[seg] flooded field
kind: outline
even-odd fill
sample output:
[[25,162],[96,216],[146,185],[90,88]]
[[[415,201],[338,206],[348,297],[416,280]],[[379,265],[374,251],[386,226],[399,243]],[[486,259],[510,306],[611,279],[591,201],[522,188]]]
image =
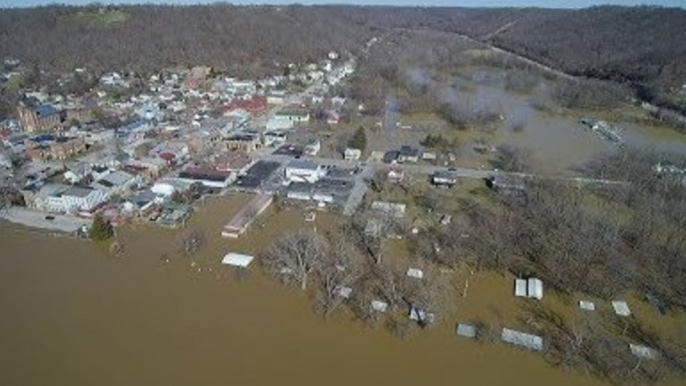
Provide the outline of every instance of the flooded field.
[[[459,165],[486,168],[489,164],[470,148],[477,144],[490,146],[509,145],[530,150],[534,167],[540,171],[558,174],[573,171],[598,155],[616,150],[618,146],[583,128],[579,123],[580,118],[603,119],[600,112],[567,111],[563,114],[543,111],[536,106],[550,99],[550,85],[541,80],[539,85],[524,93],[519,93],[505,90],[505,71],[477,67],[464,69],[461,76],[443,82],[435,81],[425,69],[411,69],[406,72],[408,79],[414,84],[429,88],[439,95],[441,102],[454,105],[459,110],[492,114],[499,118],[494,122],[477,125],[471,132],[447,131],[456,136],[461,144]],[[622,111],[614,114],[617,121],[609,120],[623,129],[622,137],[626,145],[673,152],[686,153],[686,136],[664,127],[649,127],[622,119]],[[413,146],[430,131],[405,135]],[[646,116],[639,108],[632,108],[632,115]],[[438,125],[443,122],[438,116],[426,121]],[[413,120],[413,116],[403,116],[403,122]]]
[[239,241],[220,238],[221,227],[251,197],[231,196],[208,200],[187,226],[203,229],[208,240],[193,262],[175,252],[179,232],[144,226],[119,230],[119,238],[126,249],[122,258],[111,257],[104,251],[108,248],[85,241],[44,236],[16,229],[0,228],[0,310],[0,383],[4,385],[126,385],[252,384],[309,385],[391,384],[398,385],[434,384],[523,385],[539,384],[562,385],[602,385],[588,376],[551,367],[541,356],[497,344],[483,345],[454,336],[454,322],[478,317],[488,321],[507,321],[515,317],[518,305],[512,297],[510,279],[490,274],[473,277],[467,297],[456,299],[456,314],[447,316],[441,324],[404,342],[382,329],[368,328],[342,314],[326,321],[313,314],[311,298],[298,290],[283,286],[253,266],[247,278],[239,279],[234,271],[218,264],[227,251],[259,253],[283,230],[313,225],[322,230],[335,225],[337,217],[321,212],[314,223],[305,222],[301,210],[268,211]]

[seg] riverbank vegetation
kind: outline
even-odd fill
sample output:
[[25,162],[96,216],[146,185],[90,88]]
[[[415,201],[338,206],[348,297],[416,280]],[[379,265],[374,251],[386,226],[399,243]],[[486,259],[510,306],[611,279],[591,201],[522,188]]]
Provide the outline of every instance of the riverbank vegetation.
[[[385,326],[403,338],[449,314],[463,289],[453,281],[456,271],[469,275],[491,270],[510,277],[539,277],[545,284],[549,295],[566,299],[589,298],[608,301],[630,295],[655,307],[660,314],[680,314],[686,310],[686,264],[683,259],[686,254],[686,200],[683,194],[686,157],[627,148],[588,164],[585,170],[587,177],[615,181],[608,183],[590,181],[581,188],[568,180],[521,178],[508,190],[492,191],[476,187],[470,190],[437,188],[421,180],[388,181],[380,174],[372,180],[372,193],[364,209],[332,231],[288,233],[273,244],[262,260],[273,276],[314,293],[316,310],[327,316],[342,309],[369,324]],[[524,305],[522,324],[546,339],[545,358],[554,365],[585,371],[617,384],[656,382],[677,374],[686,375],[686,337],[662,331],[633,317],[624,318],[607,311],[571,314],[535,302]],[[376,212],[369,201],[385,199],[408,204],[405,217]],[[629,344],[643,345],[659,352],[659,360],[640,359],[630,353]],[[517,150],[507,149],[504,163],[525,164]],[[413,321],[407,315],[417,309],[432,317]],[[476,320],[482,327],[479,337],[487,340],[492,326]],[[408,274],[410,267],[422,270],[421,279]],[[371,306],[372,302],[383,302],[384,310]]]

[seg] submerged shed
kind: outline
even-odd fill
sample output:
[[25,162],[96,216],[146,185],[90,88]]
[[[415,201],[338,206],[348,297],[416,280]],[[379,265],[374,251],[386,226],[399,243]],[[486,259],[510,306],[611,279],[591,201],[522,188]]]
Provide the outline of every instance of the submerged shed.
[[543,296],[543,284],[541,280],[536,278],[529,278],[527,282],[528,292],[528,298],[534,298],[540,300]]
[[473,324],[463,323],[459,323],[457,326],[456,331],[457,335],[458,335],[469,338],[475,338],[477,333],[477,328]]
[[374,300],[372,301],[371,302],[371,306],[374,311],[383,312],[385,312],[388,306],[388,303],[378,300]]
[[515,296],[518,297],[527,297],[527,281],[524,279],[515,279]]
[[222,260],[222,264],[234,266],[243,268],[247,268],[253,260],[255,258],[252,256],[243,254],[235,253],[227,253]]
[[539,351],[543,351],[543,338],[539,336],[518,331],[505,328],[503,328],[501,336],[502,341],[511,344],[524,347],[532,350]]
[[612,306],[616,314],[622,316],[630,316],[631,312],[628,305],[625,301],[612,301]]
[[337,289],[337,294],[342,297],[346,299],[347,299],[351,296],[352,292],[352,287],[342,286]]
[[407,272],[407,276],[410,277],[418,279],[422,279],[424,275],[423,271],[419,269],[415,268],[409,268]]
[[658,351],[649,347],[641,345],[633,344],[629,344],[629,347],[632,354],[638,357],[648,359],[656,359],[658,355]]

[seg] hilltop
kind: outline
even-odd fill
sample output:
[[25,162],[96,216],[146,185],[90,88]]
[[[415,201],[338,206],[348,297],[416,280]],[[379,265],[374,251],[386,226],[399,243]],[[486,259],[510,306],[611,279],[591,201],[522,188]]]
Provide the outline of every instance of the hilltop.
[[46,70],[67,71],[83,66],[97,72],[126,68],[143,73],[170,66],[203,64],[242,75],[252,75],[279,72],[285,63],[309,61],[331,50],[354,53],[367,39],[385,34],[394,34],[403,29],[421,29],[463,34],[572,74],[615,81],[631,85],[641,98],[686,112],[686,15],[686,10],[654,7],[596,7],[579,10],[432,8],[330,6],[237,6],[219,4],[200,6],[172,6],[148,5],[99,8],[95,6],[84,7],[52,6],[28,9],[8,9],[0,13],[0,56],[20,59],[23,63],[39,65]]

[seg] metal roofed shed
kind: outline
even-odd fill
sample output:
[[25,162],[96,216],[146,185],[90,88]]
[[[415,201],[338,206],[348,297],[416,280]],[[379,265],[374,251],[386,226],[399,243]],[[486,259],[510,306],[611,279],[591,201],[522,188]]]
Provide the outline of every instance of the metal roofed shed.
[[543,351],[543,338],[539,336],[505,328],[503,328],[501,336],[502,341],[511,344],[524,347],[532,350],[539,351]]
[[612,306],[616,314],[620,316],[630,316],[631,312],[628,305],[625,301],[612,301]]
[[534,298],[539,300],[542,299],[543,295],[543,284],[541,280],[536,278],[529,278],[527,283],[528,285],[528,297],[530,298]]
[[337,289],[337,294],[342,297],[346,299],[347,299],[351,296],[352,292],[352,287],[342,286]]
[[527,281],[524,279],[515,279],[515,296],[518,297],[527,297]]
[[466,323],[459,323],[457,326],[456,330],[456,334],[464,337],[471,338],[475,338],[477,333],[477,329],[475,325]]
[[518,297],[534,298],[540,300],[543,296],[543,284],[541,280],[536,278],[531,278],[527,279],[515,279],[515,296]]
[[426,311],[420,308],[416,307],[412,307],[409,314],[409,318],[412,320],[423,324],[432,323],[435,321],[435,314],[430,312],[426,312]]
[[254,259],[254,257],[249,255],[242,254],[236,253],[227,253],[222,260],[222,264],[229,265],[242,268],[247,268]]
[[580,300],[582,301],[579,301],[579,308],[585,311],[595,311],[595,305],[593,302],[584,300]]
[[389,305],[385,302],[378,300],[372,300],[371,303],[371,308],[375,311],[381,312],[385,312],[388,306]]
[[660,353],[658,351],[649,347],[641,345],[633,344],[629,344],[629,347],[632,354],[638,357],[648,359],[656,359]]
[[422,279],[424,275],[423,271],[419,269],[415,268],[409,268],[407,272],[407,276],[410,277],[418,279]]

